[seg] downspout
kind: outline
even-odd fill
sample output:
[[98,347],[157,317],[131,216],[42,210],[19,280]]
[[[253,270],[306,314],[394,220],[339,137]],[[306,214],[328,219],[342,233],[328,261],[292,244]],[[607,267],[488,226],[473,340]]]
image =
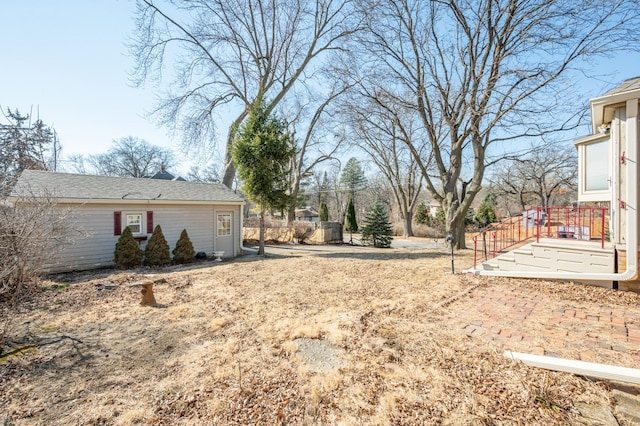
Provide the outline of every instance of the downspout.
[[565,272],[526,271],[493,271],[467,270],[477,275],[522,278],[556,279],[563,280],[631,281],[638,275],[638,190],[637,186],[638,178],[638,146],[639,142],[638,135],[638,99],[626,100],[626,136],[627,144],[625,158],[626,174],[625,172],[626,184],[625,198],[624,202],[626,213],[626,247],[627,257],[626,270],[620,273],[587,273]]
[[243,229],[244,209],[245,205],[244,203],[239,206],[239,223],[240,227],[239,232],[240,236],[239,245],[239,256],[243,256]]

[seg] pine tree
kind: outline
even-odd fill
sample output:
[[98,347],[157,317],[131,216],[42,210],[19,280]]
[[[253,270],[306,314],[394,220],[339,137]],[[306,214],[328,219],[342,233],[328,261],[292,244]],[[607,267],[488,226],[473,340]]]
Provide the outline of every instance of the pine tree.
[[484,227],[496,221],[496,215],[494,210],[495,202],[495,197],[490,194],[484,198],[482,202],[478,207],[475,217],[480,227]]
[[325,202],[323,200],[320,204],[319,209],[319,221],[328,221],[329,219],[328,208]]
[[114,262],[119,266],[123,268],[128,268],[138,266],[142,263],[143,252],[138,243],[134,238],[130,228],[126,227],[123,231],[116,244],[114,254]]
[[174,256],[174,261],[178,263],[189,263],[194,261],[195,257],[195,251],[188,235],[186,229],[183,229],[172,253]]
[[417,206],[416,212],[414,216],[414,221],[419,224],[425,225],[428,224],[430,217],[425,204],[426,203],[422,202]]
[[162,266],[171,263],[169,246],[164,236],[160,225],[157,225],[154,230],[152,235],[148,242],[144,251],[145,256],[144,261],[144,265],[151,266]]
[[347,161],[347,162],[340,178],[340,184],[349,191],[351,198],[354,198],[357,192],[363,189],[367,185],[367,180],[358,160],[354,156]]
[[356,219],[355,206],[354,208],[353,198],[350,198],[347,209],[345,224],[345,230],[350,232],[350,245],[354,242],[352,237],[353,233],[358,231],[358,225]]
[[288,131],[286,122],[272,114],[264,101],[259,97],[250,108],[248,117],[236,133],[231,153],[239,177],[243,183],[242,188],[248,199],[256,204],[259,210],[260,228],[260,234],[258,254],[264,255],[265,211],[281,211],[288,207],[291,202],[289,181],[291,160],[295,153],[293,136]]
[[363,241],[372,241],[374,247],[386,248],[390,247],[392,239],[392,230],[390,221],[384,207],[380,201],[377,201],[374,205],[372,209],[365,218],[365,223],[361,229]]
[[446,218],[444,210],[441,206],[437,206],[436,214],[433,220],[437,226],[438,225],[444,226],[445,222],[446,222]]

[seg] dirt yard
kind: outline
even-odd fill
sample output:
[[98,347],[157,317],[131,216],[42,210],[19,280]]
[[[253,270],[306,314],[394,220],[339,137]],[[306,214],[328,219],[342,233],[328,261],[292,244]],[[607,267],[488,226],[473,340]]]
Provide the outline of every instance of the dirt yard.
[[[246,256],[237,260],[158,270],[114,271],[54,276],[44,283],[44,289],[18,313],[0,311],[1,317],[11,319],[5,354],[13,352],[0,363],[0,419],[18,425],[81,425],[334,424],[349,425],[424,424],[579,424],[576,404],[611,405],[610,389],[607,384],[567,374],[541,371],[504,358],[502,345],[467,335],[456,314],[472,304],[475,289],[497,285],[495,280],[450,273],[450,259],[445,249],[409,250],[342,247],[334,250],[267,248],[268,257]],[[146,278],[152,279],[158,307],[140,307],[140,289],[128,285]],[[471,266],[471,251],[456,255],[456,269]],[[639,302],[634,294],[618,301],[621,305]],[[594,301],[606,290],[592,287]],[[535,285],[521,280],[512,285]]]

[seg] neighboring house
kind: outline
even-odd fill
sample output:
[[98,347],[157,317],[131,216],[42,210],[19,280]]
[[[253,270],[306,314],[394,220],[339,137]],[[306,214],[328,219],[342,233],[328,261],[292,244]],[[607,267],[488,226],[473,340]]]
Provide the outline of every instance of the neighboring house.
[[[610,287],[640,291],[640,281],[638,277],[638,260],[639,220],[638,213],[639,185],[638,172],[640,136],[639,126],[640,76],[628,80],[601,96],[590,100],[593,134],[576,140],[575,145],[578,151],[578,169],[579,173],[578,206],[565,208],[563,215],[553,216],[554,210],[548,208],[549,218],[540,217],[536,222],[529,218],[531,223],[541,223],[534,236],[535,242],[514,249],[480,265],[472,271],[482,275],[541,278],[587,282]],[[590,211],[591,216],[576,216],[578,220],[569,219],[579,211]],[[525,229],[520,223],[515,231],[525,233]],[[598,214],[600,206],[607,206],[601,210],[604,214]],[[493,230],[495,236],[500,230]],[[516,233],[512,227],[511,235]]]
[[166,171],[166,169],[162,166],[160,171],[149,178],[154,179],[168,180],[179,181],[186,181],[184,178],[180,177],[176,177],[170,173]]
[[440,209],[441,205],[438,201],[432,200],[428,202],[426,206],[428,214],[434,219],[437,217],[438,211]]
[[314,210],[310,208],[306,208],[302,209],[295,209],[295,220],[300,221],[319,222],[319,213]]
[[196,252],[203,252],[210,256],[215,251],[224,251],[224,257],[241,256],[242,244],[242,210],[245,200],[222,184],[135,178],[99,176],[24,170],[9,198],[9,202],[19,202],[22,197],[51,197],[59,208],[71,209],[73,229],[84,236],[70,245],[62,248],[47,270],[54,272],[70,270],[83,270],[112,265],[115,245],[124,227],[130,227],[140,246],[144,248],[156,225],[160,225],[172,251],[182,230],[186,229]]

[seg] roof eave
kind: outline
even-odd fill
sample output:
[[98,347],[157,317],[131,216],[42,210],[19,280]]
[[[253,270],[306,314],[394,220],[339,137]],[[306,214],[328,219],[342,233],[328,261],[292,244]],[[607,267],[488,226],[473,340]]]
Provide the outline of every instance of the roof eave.
[[[118,204],[131,205],[136,204],[159,205],[209,205],[242,206],[247,203],[243,201],[227,201],[205,200],[164,200],[158,199],[154,200],[142,199],[116,199],[72,198],[57,198],[53,198],[57,204],[81,204],[85,205],[90,204],[97,204],[101,205],[106,204]],[[18,202],[22,197],[12,196],[7,198],[11,202]]]
[[627,91],[605,95],[590,100],[592,123],[592,132],[595,134],[599,132],[599,126],[610,123],[613,115],[613,110],[607,112],[607,109],[620,105],[631,99],[640,99],[640,88]]

